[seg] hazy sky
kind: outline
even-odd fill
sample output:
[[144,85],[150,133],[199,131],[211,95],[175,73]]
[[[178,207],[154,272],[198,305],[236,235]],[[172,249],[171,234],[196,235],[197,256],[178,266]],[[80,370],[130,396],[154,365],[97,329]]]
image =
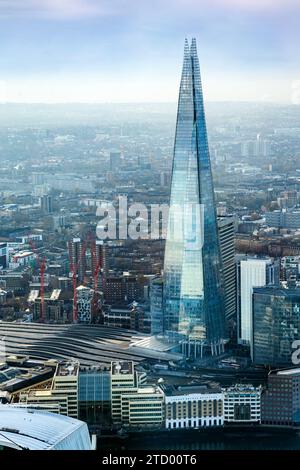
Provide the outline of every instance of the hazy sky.
[[243,100],[300,102],[300,56],[299,52],[300,36],[300,0],[0,0],[0,101],[31,102],[108,102],[173,101],[177,100],[182,61],[184,37],[196,36],[197,40],[205,98],[209,100]]

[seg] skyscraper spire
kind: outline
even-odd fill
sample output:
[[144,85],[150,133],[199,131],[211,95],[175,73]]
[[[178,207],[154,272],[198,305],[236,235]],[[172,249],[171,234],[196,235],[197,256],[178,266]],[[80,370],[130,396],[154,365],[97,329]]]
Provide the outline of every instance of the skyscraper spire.
[[[169,221],[165,252],[164,273],[165,288],[164,309],[166,333],[179,340],[189,352],[196,355],[206,349],[215,354],[222,349],[224,334],[224,314],[222,276],[213,185],[210,162],[199,64],[195,37],[191,42],[191,47],[185,40],[183,67],[180,86],[176,131],[173,158]],[[178,212],[178,206],[183,210]]]

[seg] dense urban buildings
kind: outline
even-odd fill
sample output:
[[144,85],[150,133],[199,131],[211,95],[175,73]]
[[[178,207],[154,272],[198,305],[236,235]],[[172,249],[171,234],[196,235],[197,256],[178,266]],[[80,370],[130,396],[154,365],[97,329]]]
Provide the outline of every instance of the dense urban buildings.
[[[10,438],[22,449],[21,434],[28,431],[26,423],[29,414],[40,429],[47,425],[52,438],[43,442],[44,448],[64,447],[55,437],[58,425],[68,433],[67,419],[84,421],[101,442],[105,435],[125,443],[128,435],[168,436],[170,442],[197,429],[196,438],[236,428],[241,435],[251,426],[251,431],[287,428],[290,433],[299,427],[299,373],[296,354],[300,328],[300,222],[299,113],[297,107],[267,103],[207,103],[207,133],[196,45],[186,43],[179,97],[175,145],[173,141],[176,110],[173,104],[56,106],[37,105],[0,107],[11,122],[10,128],[0,120],[0,405],[17,425],[13,432],[1,429],[0,445],[8,444]],[[153,207],[171,206],[170,219],[155,221],[160,230],[153,236],[152,219],[139,211],[126,213],[124,231],[140,223],[140,238],[120,237],[119,196],[125,197],[130,209],[136,203],[146,208],[149,216]],[[97,229],[103,222],[101,212],[113,207],[117,233],[111,238],[99,239]],[[28,437],[34,449],[41,441],[39,431]],[[171,211],[176,204],[186,207],[182,225],[179,213]],[[79,424],[79,437],[84,430],[86,448],[90,446],[85,425]]]

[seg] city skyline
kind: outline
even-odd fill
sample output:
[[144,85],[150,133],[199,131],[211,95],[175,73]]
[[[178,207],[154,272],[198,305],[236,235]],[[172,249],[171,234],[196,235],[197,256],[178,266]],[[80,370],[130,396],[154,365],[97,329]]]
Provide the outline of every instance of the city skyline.
[[111,2],[90,0],[57,1],[41,0],[0,2],[0,66],[2,73],[0,79],[0,102],[175,102],[179,79],[180,56],[178,52],[185,37],[197,36],[201,61],[205,76],[206,100],[211,101],[274,101],[298,103],[300,72],[297,57],[297,46],[299,35],[296,18],[300,7],[296,0],[271,2],[267,0],[261,2],[232,0],[195,1],[169,0],[151,5],[133,0]]

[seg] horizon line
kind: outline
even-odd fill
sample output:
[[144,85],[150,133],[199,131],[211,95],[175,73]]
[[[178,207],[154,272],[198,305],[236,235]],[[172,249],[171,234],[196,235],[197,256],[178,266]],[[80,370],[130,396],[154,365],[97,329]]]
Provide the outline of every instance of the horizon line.
[[[151,101],[147,100],[147,101],[84,101],[58,101],[54,102],[44,101],[0,101],[0,106],[3,105],[50,105],[48,106],[57,105],[149,105],[153,104],[158,105],[177,105],[177,101]],[[207,103],[221,103],[248,104],[272,104],[298,106],[300,103],[293,103],[289,101],[257,100],[232,100],[228,99],[220,100],[213,100],[209,99],[204,101]]]

